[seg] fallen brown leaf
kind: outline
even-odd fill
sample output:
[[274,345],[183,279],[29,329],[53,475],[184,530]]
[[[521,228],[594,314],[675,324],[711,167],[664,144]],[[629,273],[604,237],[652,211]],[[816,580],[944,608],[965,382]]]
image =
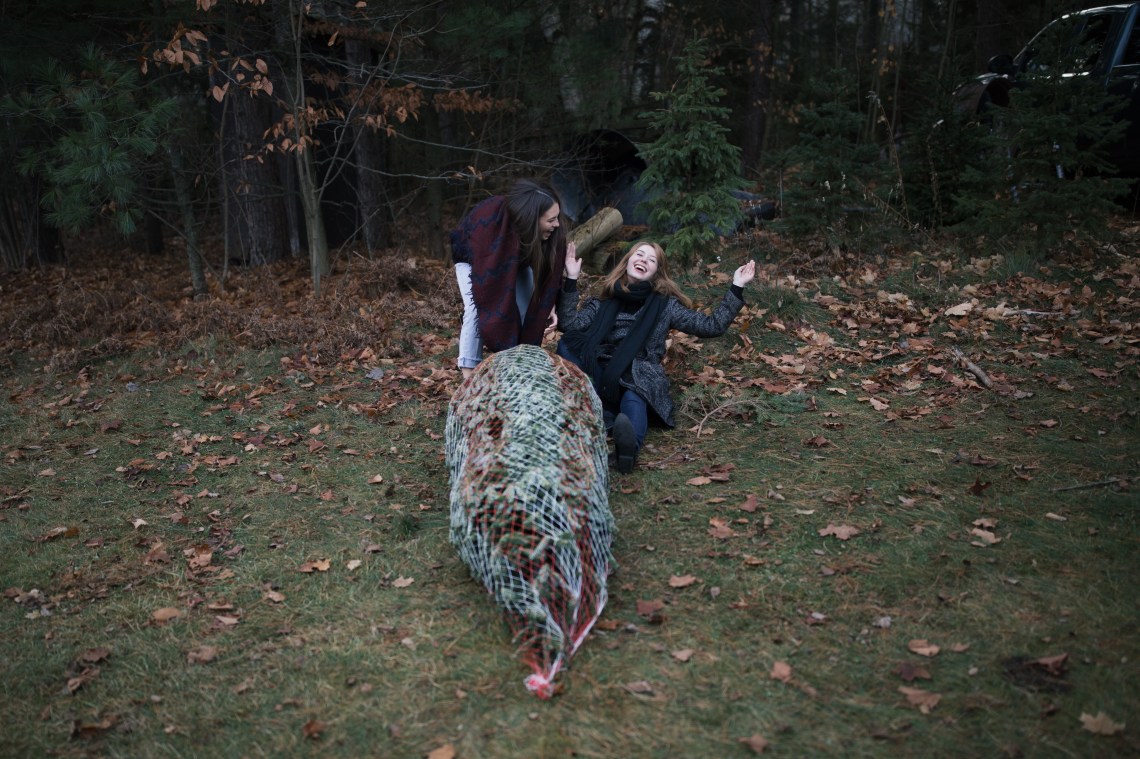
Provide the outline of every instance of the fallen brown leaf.
[[749,513],[755,512],[759,507],[758,497],[753,494],[749,494],[743,503],[739,505],[739,509]]
[[858,528],[848,525],[836,525],[829,523],[826,527],[819,530],[818,533],[821,536],[834,536],[841,540],[847,540],[861,532]]
[[1064,675],[1065,666],[1068,658],[1068,653],[1063,653],[1057,655],[1044,657],[1034,660],[1029,663],[1042,667],[1051,675],[1059,677]]
[[727,539],[736,535],[735,531],[730,528],[724,519],[714,518],[708,520],[711,526],[708,531],[709,535],[717,539]]
[[83,723],[76,719],[72,724],[71,733],[71,737],[76,738],[93,738],[98,736],[114,727],[118,722],[120,718],[116,715],[108,715],[96,723]]
[[980,539],[976,541],[971,541],[971,545],[983,547],[995,544],[1001,542],[1001,538],[997,537],[993,532],[979,528],[975,528],[970,531],[970,534]]
[[937,655],[941,650],[939,646],[934,644],[929,643],[926,639],[915,639],[908,642],[908,650],[916,654],[927,657],[932,657]]
[[53,528],[44,534],[37,538],[37,542],[45,542],[57,539],[61,537],[74,537],[78,535],[78,529],[75,527],[69,527],[62,526]]
[[77,675],[72,677],[67,680],[66,687],[69,694],[74,694],[87,683],[95,679],[100,673],[99,667],[91,667],[84,670]]
[[933,679],[931,675],[924,667],[917,667],[909,662],[900,662],[892,672],[908,683],[916,679],[923,679],[928,680]]
[[941,695],[920,689],[903,686],[899,686],[897,690],[905,695],[909,704],[918,708],[921,713],[928,714],[941,701]]
[[203,645],[190,650],[187,655],[187,661],[191,664],[206,664],[214,661],[217,657],[219,652],[217,648],[213,646]]
[[181,616],[182,613],[179,609],[171,607],[163,607],[153,612],[151,617],[155,622],[164,623]]
[[674,588],[683,588],[691,585],[698,581],[696,577],[692,575],[685,575],[681,576],[671,576],[668,585]]
[[649,617],[658,612],[664,609],[664,603],[661,599],[643,600],[639,599],[636,603],[636,611],[639,616],[645,617]]
[[792,678],[792,667],[785,662],[777,661],[773,663],[769,678],[785,683],[790,683]]
[[187,557],[188,565],[191,570],[199,570],[209,566],[212,560],[213,552],[209,545],[204,544],[183,550],[183,554]]
[[1123,731],[1126,725],[1122,723],[1118,723],[1113,720],[1102,712],[1098,712],[1098,714],[1094,716],[1084,713],[1079,716],[1084,730],[1097,734],[1104,735],[1113,735]]
[[110,656],[111,652],[107,647],[94,647],[86,650],[79,655],[79,660],[88,663],[96,663],[105,660]]
[[770,743],[757,733],[751,736],[738,739],[740,743],[745,744],[754,754],[762,754]]

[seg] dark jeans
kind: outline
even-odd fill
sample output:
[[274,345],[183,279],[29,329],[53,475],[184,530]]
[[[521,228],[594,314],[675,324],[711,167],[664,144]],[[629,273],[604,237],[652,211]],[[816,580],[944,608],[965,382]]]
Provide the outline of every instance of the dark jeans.
[[[620,413],[625,414],[631,421],[636,437],[638,451],[642,446],[648,429],[648,408],[645,399],[636,392],[629,389],[624,389],[620,401],[615,409],[612,404],[603,402],[603,416],[607,432],[612,429],[615,417]],[[585,371],[577,357],[565,345],[561,339],[557,347],[556,353]]]

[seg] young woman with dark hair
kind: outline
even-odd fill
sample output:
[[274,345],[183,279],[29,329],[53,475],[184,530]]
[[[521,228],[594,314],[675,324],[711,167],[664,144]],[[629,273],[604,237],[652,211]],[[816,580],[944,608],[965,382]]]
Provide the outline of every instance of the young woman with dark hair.
[[602,401],[606,425],[612,431],[618,472],[631,472],[647,431],[650,411],[667,427],[674,427],[674,405],[670,395],[670,383],[662,365],[669,331],[673,329],[699,337],[716,337],[725,332],[743,306],[743,287],[755,277],[755,264],[752,260],[735,270],[731,287],[711,316],[692,309],[690,301],[669,276],[664,251],[656,242],[635,243],[602,282],[600,295],[579,305],[577,282],[583,264],[572,250],[566,257],[563,284],[558,305],[559,326],[564,332],[557,353],[578,365],[590,377]]
[[484,347],[491,351],[503,350],[522,343],[540,345],[544,334],[556,324],[554,309],[568,249],[572,252],[575,246],[566,239],[566,220],[555,192],[547,182],[531,179],[519,179],[513,183],[506,193],[488,198],[474,207],[451,234],[453,260],[464,305],[463,319],[460,333],[458,365],[466,377],[481,359]]

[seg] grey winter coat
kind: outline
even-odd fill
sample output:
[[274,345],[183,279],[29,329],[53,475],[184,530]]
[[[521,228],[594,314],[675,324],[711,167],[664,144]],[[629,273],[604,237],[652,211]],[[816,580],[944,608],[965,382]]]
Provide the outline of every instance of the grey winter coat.
[[[648,405],[664,424],[671,428],[675,425],[674,404],[670,395],[670,383],[662,365],[668,333],[671,329],[704,338],[723,335],[744,305],[744,301],[730,290],[710,316],[684,306],[674,297],[669,297],[660,317],[643,347],[634,358],[631,369],[621,380],[621,386],[635,391],[645,399]],[[564,288],[560,291],[557,311],[559,330],[584,330],[591,324],[601,305],[597,298],[589,297],[578,308],[579,290],[568,291]],[[613,329],[603,342],[615,345],[627,335],[636,318],[636,314],[618,312]]]

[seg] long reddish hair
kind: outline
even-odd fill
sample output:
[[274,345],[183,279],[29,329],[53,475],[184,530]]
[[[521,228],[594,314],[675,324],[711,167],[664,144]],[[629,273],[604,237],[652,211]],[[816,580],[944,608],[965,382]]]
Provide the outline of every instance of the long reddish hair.
[[615,286],[620,282],[627,287],[630,283],[626,274],[628,263],[638,248],[646,245],[651,247],[656,255],[657,263],[657,269],[650,283],[654,291],[667,297],[674,297],[686,307],[691,307],[692,303],[670,276],[668,272],[667,259],[663,249],[658,243],[651,241],[640,241],[631,246],[615,266],[602,280],[600,298],[604,299],[613,297]]

